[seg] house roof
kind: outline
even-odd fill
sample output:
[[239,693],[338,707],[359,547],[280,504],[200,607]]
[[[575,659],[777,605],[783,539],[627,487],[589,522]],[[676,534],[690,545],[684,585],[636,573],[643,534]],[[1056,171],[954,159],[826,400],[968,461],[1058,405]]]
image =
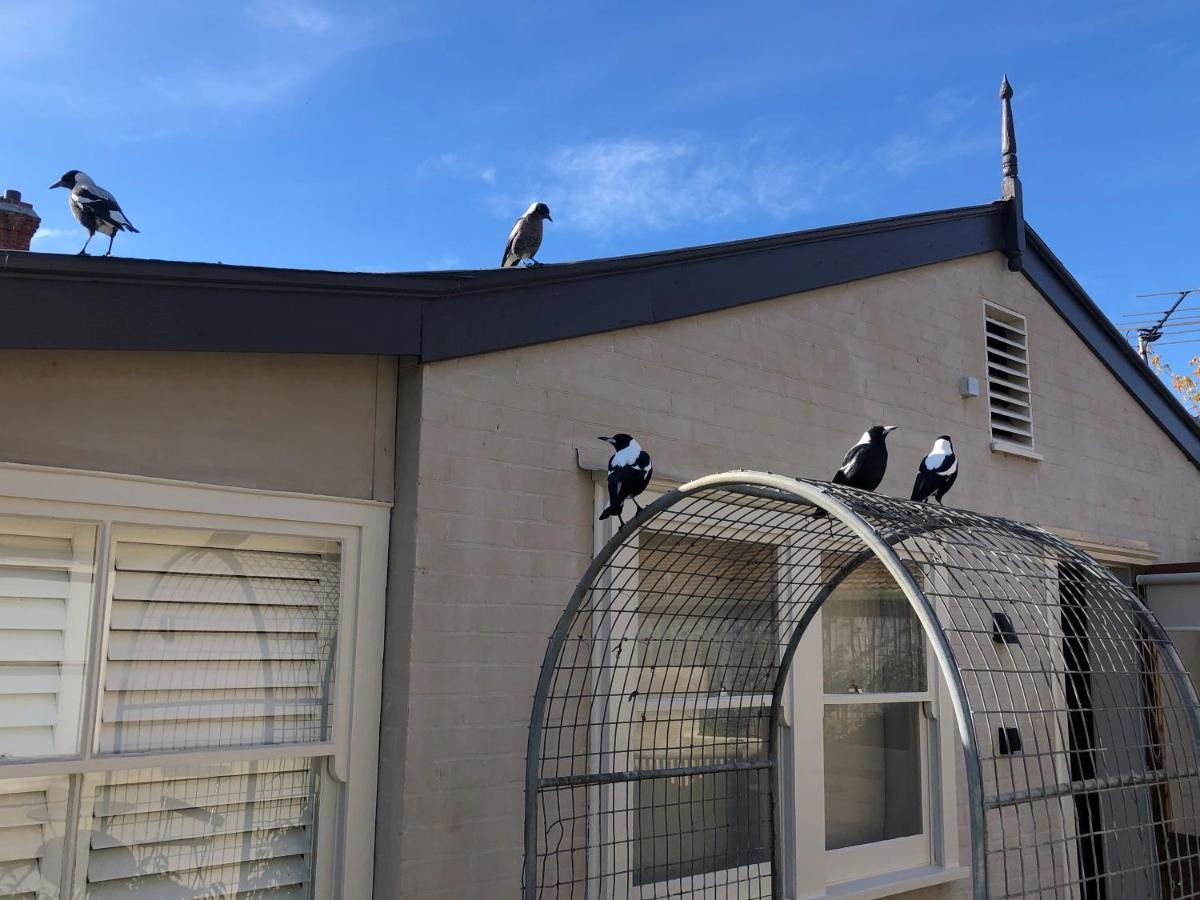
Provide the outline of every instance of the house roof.
[[[4,318],[0,348],[356,353],[410,356],[430,362],[680,318],[992,251],[1012,254],[1014,209],[1007,201],[693,248],[529,268],[405,274],[348,273],[32,253],[0,253],[0,295]],[[1026,226],[1021,229],[1023,273],[1181,450],[1200,468],[1200,426],[1140,359],[1038,235]]]

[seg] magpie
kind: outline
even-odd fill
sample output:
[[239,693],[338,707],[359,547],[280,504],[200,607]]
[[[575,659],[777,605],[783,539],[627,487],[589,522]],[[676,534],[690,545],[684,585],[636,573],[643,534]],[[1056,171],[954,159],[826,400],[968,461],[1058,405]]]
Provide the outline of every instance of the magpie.
[[651,481],[652,471],[651,456],[627,433],[617,433],[610,437],[601,436],[599,439],[611,444],[615,451],[608,463],[608,482],[610,505],[598,516],[601,521],[615,514],[623,527],[623,505],[626,500],[632,500],[640,512],[642,508],[634,498],[644,491]]
[[91,178],[81,171],[72,169],[66,172],[59,181],[51,185],[50,189],[62,187],[70,190],[69,205],[74,217],[89,233],[88,238],[78,255],[86,255],[86,248],[97,231],[110,237],[110,243],[105,256],[111,256],[113,241],[119,230],[138,231],[125,216],[118,202],[111,193],[97,186]]
[[941,435],[934,441],[931,452],[920,461],[914,484],[911,499],[915,501],[926,501],[932,494],[939,504],[954,484],[958,473],[957,459],[949,435]]
[[517,267],[522,260],[528,260],[535,265],[542,265],[534,258],[541,244],[543,235],[543,220],[553,221],[547,205],[541,202],[534,202],[522,216],[517,219],[510,233],[500,267]]
[[846,453],[842,465],[833,476],[832,483],[846,485],[868,491],[874,491],[882,481],[887,467],[888,454],[885,442],[886,436],[898,426],[872,425],[862,436],[857,444]]

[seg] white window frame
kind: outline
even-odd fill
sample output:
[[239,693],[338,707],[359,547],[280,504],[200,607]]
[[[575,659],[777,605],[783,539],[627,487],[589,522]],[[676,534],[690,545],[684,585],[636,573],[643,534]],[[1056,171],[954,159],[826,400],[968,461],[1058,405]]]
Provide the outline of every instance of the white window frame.
[[[589,897],[603,897],[615,900],[653,900],[685,896],[703,896],[712,900],[735,900],[748,892],[756,896],[769,886],[770,865],[760,863],[640,885],[632,884],[632,840],[625,817],[603,815],[605,809],[632,809],[632,785],[625,783],[590,788],[589,805],[590,833],[599,835],[599,842],[589,843],[589,866],[591,871],[626,873],[628,879],[616,879],[611,874],[589,881]],[[594,500],[594,543],[597,554],[621,527],[613,517],[600,522],[598,517],[608,504],[606,483],[598,480]],[[618,603],[619,612],[608,612],[598,624],[598,633],[638,634],[638,614],[633,603]],[[740,694],[715,697],[694,711],[722,709],[751,709],[770,706],[773,697],[763,694]],[[631,747],[628,722],[610,726],[603,721],[591,725],[591,738],[597,747],[608,740],[621,749]],[[713,540],[742,540],[780,546],[780,538],[749,526],[744,534],[724,526],[713,530]],[[613,770],[629,768],[628,749],[613,757],[597,754],[597,763]],[[605,641],[596,640],[598,657],[594,678],[601,679],[612,670],[605,657]],[[616,564],[626,575],[621,592],[637,592],[638,586],[636,566]],[[639,709],[644,712],[668,711],[672,700],[648,701],[638,697]],[[640,532],[619,553],[636,556],[640,547]],[[638,500],[644,506],[661,497],[661,490],[650,488]],[[609,688],[597,682],[594,687],[597,696],[609,696],[611,705],[616,705]],[[672,530],[667,524],[654,533],[670,534]],[[688,528],[688,535],[703,534],[703,530]],[[612,848],[613,857],[605,859],[606,848]],[[626,514],[637,513],[629,503]]]
[[[853,896],[860,887],[874,898],[968,878],[971,870],[959,863],[959,792],[957,764],[962,753],[949,688],[942,677],[932,648],[927,642],[928,690],[919,695],[922,706],[922,750],[926,763],[923,810],[926,825],[921,835],[836,851],[825,851],[823,732],[824,706],[821,617],[817,612],[793,658],[780,709],[780,732],[777,746],[779,772],[783,777],[794,771],[794,760],[804,760],[804,778],[780,777],[776,803],[780,849],[775,876],[784,880],[784,896],[798,900]],[[711,900],[735,900],[750,882],[764,889],[771,872],[768,864],[757,865],[644,885],[614,884],[611,875],[589,880],[589,899],[602,896],[630,900],[696,895]],[[589,832],[598,836],[588,849],[589,871],[631,873],[630,840],[623,823],[601,813],[622,799],[612,796],[610,785],[589,789]],[[593,555],[598,554],[621,527],[615,518],[597,520],[607,504],[606,470],[590,469],[594,484],[593,517]],[[787,548],[779,533],[748,526],[743,536],[723,526],[715,538],[742,539]],[[676,485],[657,480],[638,500],[645,507]],[[606,725],[593,723],[591,740],[600,744]],[[629,623],[600,623],[597,627],[627,632]],[[615,847],[622,858],[604,860],[605,848]],[[927,851],[914,857],[913,842],[922,843]],[[927,567],[930,580],[942,578],[936,567]],[[637,590],[636,580],[628,580],[622,590]],[[740,705],[753,706],[756,695],[748,695]],[[603,659],[598,659],[593,671],[603,673]],[[631,503],[626,503],[627,516],[637,513]],[[597,684],[597,696],[610,693]],[[907,695],[885,694],[892,701]]]
[[[854,695],[853,701],[836,694],[839,702],[919,702],[923,782],[922,797],[923,830],[919,835],[826,851],[824,756],[824,716],[828,696],[824,692],[822,612],[817,611],[797,649],[788,681],[792,709],[785,722],[805,723],[805,727],[788,727],[788,739],[782,743],[789,755],[779,760],[785,771],[791,771],[795,760],[804,760],[805,778],[790,779],[793,795],[784,806],[790,816],[784,827],[794,856],[787,867],[795,898],[822,898],[828,896],[854,896],[859,889],[869,889],[871,896],[884,896],[967,877],[970,871],[959,864],[958,817],[959,808],[957,762],[961,753],[949,687],[941,675],[932,646],[926,641],[927,690],[923,692]],[[930,598],[945,594],[944,576],[936,565],[923,565]],[[936,547],[921,541],[924,556],[929,559]]]
[[[0,790],[19,779],[30,784],[63,776],[93,776],[107,771],[295,757],[324,759],[312,887],[316,897],[369,898],[372,890],[379,722],[381,699],[385,587],[390,503],[198,484],[147,477],[0,463],[0,515],[94,523],[97,528],[96,584],[84,704],[82,753],[43,759],[0,762]],[[98,753],[99,676],[104,655],[105,619],[111,604],[112,533],[116,527],[187,528],[333,540],[341,544],[341,571],[333,726],[329,741],[131,753]],[[75,869],[67,860],[63,869]]]

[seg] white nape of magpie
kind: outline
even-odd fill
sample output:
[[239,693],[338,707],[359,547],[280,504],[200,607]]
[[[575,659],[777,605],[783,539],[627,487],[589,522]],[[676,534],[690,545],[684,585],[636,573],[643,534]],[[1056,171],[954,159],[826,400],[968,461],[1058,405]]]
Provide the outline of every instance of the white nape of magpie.
[[501,267],[517,267],[522,260],[528,260],[534,265],[542,265],[534,258],[540,247],[543,235],[543,220],[553,222],[548,206],[541,202],[534,202],[515,223],[510,233],[502,259]]
[[78,255],[86,255],[86,248],[97,231],[110,237],[110,243],[105,256],[111,256],[113,241],[119,230],[138,231],[125,216],[114,196],[109,192],[97,186],[91,178],[79,170],[68,170],[50,189],[62,187],[69,189],[69,205],[72,213],[79,223],[88,230],[88,238]]
[[601,521],[615,514],[623,527],[623,502],[631,499],[640,512],[642,508],[635,498],[643,492],[651,481],[653,467],[650,455],[629,434],[617,433],[610,437],[599,437],[613,446],[615,452],[608,462],[608,472],[609,506],[598,516]]
[[920,461],[911,497],[915,501],[926,501],[932,494],[939,504],[954,484],[958,473],[957,459],[949,435],[941,435],[934,441],[931,452]]

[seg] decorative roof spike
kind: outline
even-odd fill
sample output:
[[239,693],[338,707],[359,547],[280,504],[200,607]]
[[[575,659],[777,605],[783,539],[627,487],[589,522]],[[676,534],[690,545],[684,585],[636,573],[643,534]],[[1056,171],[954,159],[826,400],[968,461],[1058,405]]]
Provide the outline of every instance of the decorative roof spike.
[[1022,187],[1018,172],[1017,147],[1011,104],[1013,90],[1005,74],[1000,89],[1002,112],[1002,200],[1006,202],[1003,228],[1006,254],[1008,258],[1008,267],[1012,272],[1020,271],[1023,266],[1023,254],[1026,246]]
[[1011,105],[1013,90],[1005,74],[1002,81],[1000,92],[1002,103],[1002,174],[1005,180],[1004,199],[1008,199],[1012,196],[1008,179],[1015,178],[1018,174],[1017,145]]

